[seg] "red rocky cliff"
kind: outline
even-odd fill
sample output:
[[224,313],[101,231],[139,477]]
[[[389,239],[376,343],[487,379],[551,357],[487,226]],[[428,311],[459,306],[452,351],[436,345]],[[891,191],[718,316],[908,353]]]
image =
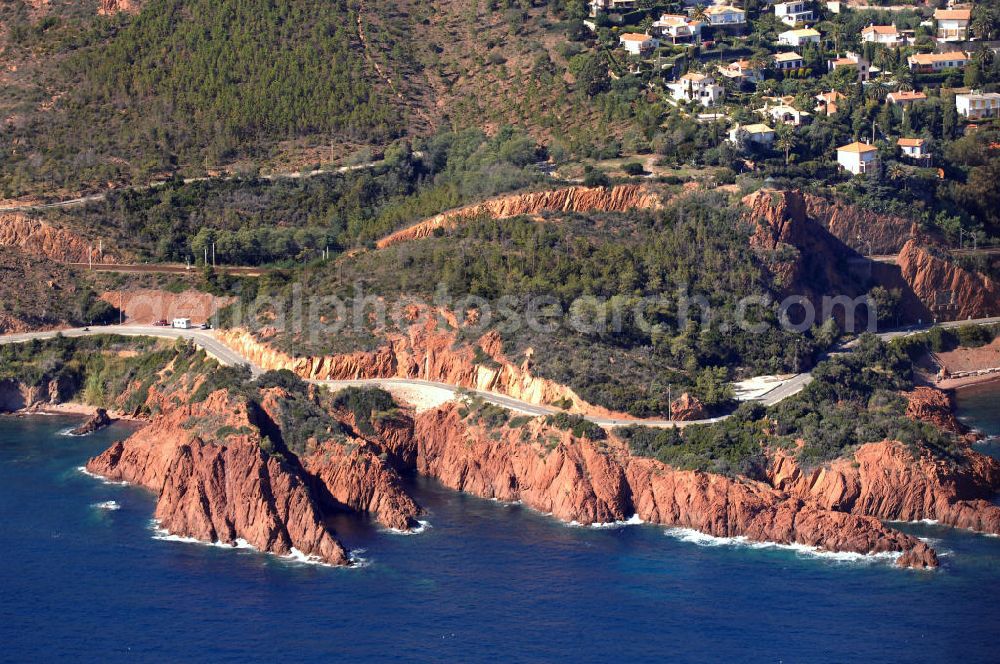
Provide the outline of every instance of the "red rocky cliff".
[[1000,315],[1000,284],[981,274],[963,269],[953,262],[937,255],[927,246],[914,239],[904,246],[898,257],[898,263],[902,276],[916,294],[940,319],[953,320],[988,317]]

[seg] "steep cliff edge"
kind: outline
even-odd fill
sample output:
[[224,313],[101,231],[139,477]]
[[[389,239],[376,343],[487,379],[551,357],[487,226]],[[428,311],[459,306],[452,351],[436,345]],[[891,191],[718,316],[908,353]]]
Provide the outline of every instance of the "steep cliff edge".
[[538,418],[519,428],[487,428],[464,419],[459,406],[449,405],[417,415],[414,433],[417,445],[414,468],[452,488],[503,501],[518,501],[565,521],[603,523],[627,520],[635,515],[647,522],[695,529],[712,535],[808,546],[830,551],[898,554],[898,565],[917,567],[936,567],[938,558],[926,543],[882,525],[877,519],[829,509],[809,499],[793,497],[764,483],[742,478],[731,478],[695,471],[679,471],[657,461],[632,456],[619,441],[599,442],[575,439],[570,433],[553,429]]
[[[202,403],[183,406],[154,419],[151,424],[87,462],[87,471],[108,478],[140,485],[158,494],[155,516],[162,528],[173,534],[235,545],[242,540],[259,550],[285,556],[297,552],[315,560],[334,565],[349,565],[349,556],[334,534],[328,530],[308,487],[308,480],[296,465],[262,450],[262,439],[245,404],[233,403],[226,393],[219,390]],[[206,430],[217,427],[212,435]]]
[[940,319],[951,320],[988,317],[1000,314],[1000,284],[983,275],[966,270],[951,261],[935,255],[929,247],[914,238],[907,242],[901,251],[897,260],[902,276],[916,294]]
[[383,248],[399,243],[429,237],[437,228],[448,229],[456,227],[466,220],[481,216],[502,219],[545,211],[580,212],[592,211],[611,212],[622,212],[634,209],[654,209],[660,206],[660,199],[656,194],[639,185],[621,185],[610,188],[596,187],[571,187],[563,189],[504,196],[445,212],[393,233],[375,243],[378,248]]
[[46,258],[57,262],[86,263],[92,258],[96,261],[101,260],[106,263],[115,263],[119,262],[116,252],[106,247],[102,254],[97,246],[76,234],[41,221],[30,219],[20,214],[10,213],[0,213],[0,246],[13,247],[29,255]]
[[825,198],[811,194],[804,194],[805,212],[808,217],[819,224],[846,245],[859,252],[877,255],[889,255],[898,253],[911,237],[913,221],[899,216],[879,213],[836,200],[831,201]]

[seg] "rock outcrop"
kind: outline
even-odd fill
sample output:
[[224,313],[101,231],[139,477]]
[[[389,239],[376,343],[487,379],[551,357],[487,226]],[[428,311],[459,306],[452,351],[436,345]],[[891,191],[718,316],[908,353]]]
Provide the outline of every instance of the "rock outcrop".
[[883,525],[877,518],[835,510],[807,497],[792,496],[765,483],[742,478],[735,479],[696,471],[679,471],[652,459],[634,457],[617,441],[602,443],[574,439],[569,433],[547,428],[541,420],[534,420],[521,429],[486,430],[462,419],[458,406],[450,405],[420,414],[416,417],[417,472],[433,477],[451,488],[502,501],[518,501],[562,520],[583,523],[606,523],[626,520],[634,516],[651,523],[695,529],[718,537],[745,537],[751,540],[804,545],[825,550],[864,553],[898,553],[901,566],[936,567],[937,557],[925,543]]
[[[323,516],[309,489],[309,479],[294,462],[263,451],[262,439],[245,404],[233,403],[223,391],[210,395],[204,403],[182,406],[154,419],[149,425],[88,462],[87,471],[112,479],[143,486],[158,494],[155,516],[162,528],[172,534],[235,545],[244,542],[261,551],[284,555],[298,553],[311,559],[333,565],[349,565],[349,554],[323,522]],[[220,433],[223,426],[229,433]]]
[[57,228],[45,222],[31,219],[17,213],[0,213],[0,246],[14,247],[29,255],[45,258],[58,262],[86,263],[91,259],[108,263],[118,263],[117,254],[108,248],[101,253],[96,246],[71,231]]
[[391,234],[377,242],[377,248],[383,248],[399,243],[431,236],[436,229],[448,229],[456,227],[467,220],[482,216],[498,219],[534,214],[544,211],[579,212],[595,211],[608,212],[622,212],[635,209],[657,209],[661,204],[659,196],[640,185],[621,185],[610,188],[598,187],[589,188],[576,186],[557,190],[503,196],[443,213]]
[[681,421],[690,421],[703,419],[708,416],[707,412],[703,404],[695,397],[688,393],[684,393],[676,400],[671,403],[671,415],[674,420]]
[[1000,314],[1000,284],[986,276],[966,270],[950,260],[935,255],[929,247],[916,238],[907,242],[899,254],[897,262],[902,276],[913,291],[939,319],[948,320],[989,317]]
[[102,408],[97,408],[94,414],[84,423],[80,426],[75,428],[70,431],[70,435],[81,436],[90,435],[111,425],[113,421],[106,410]]
[[918,386],[906,395],[908,400],[906,414],[909,418],[929,423],[941,429],[957,434],[965,434],[968,430],[957,418],[954,413],[954,405],[949,394],[940,390],[924,386]]
[[906,446],[894,440],[862,445],[851,459],[841,459],[816,469],[804,472],[788,454],[776,453],[768,471],[769,482],[776,488],[798,498],[812,501],[826,509],[896,521],[936,520],[947,525],[1000,535],[1000,507],[988,502],[1000,485],[1000,463],[967,447],[955,455],[957,459],[944,460],[924,454],[917,456]]

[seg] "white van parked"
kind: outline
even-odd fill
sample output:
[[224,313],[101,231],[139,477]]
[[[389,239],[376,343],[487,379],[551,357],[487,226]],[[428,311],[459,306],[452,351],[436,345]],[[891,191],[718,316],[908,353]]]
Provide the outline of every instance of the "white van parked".
[[172,322],[172,327],[178,329],[192,329],[192,324],[190,318],[175,318]]

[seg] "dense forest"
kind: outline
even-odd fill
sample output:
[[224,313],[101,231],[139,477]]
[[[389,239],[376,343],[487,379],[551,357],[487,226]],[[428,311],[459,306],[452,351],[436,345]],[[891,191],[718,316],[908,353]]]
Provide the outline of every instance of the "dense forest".
[[325,144],[381,143],[401,135],[406,122],[399,109],[376,83],[359,47],[355,17],[346,0],[271,2],[264,0],[149,0],[137,16],[121,15],[82,22],[56,13],[35,24],[23,19],[9,34],[10,48],[29,45],[44,59],[34,94],[54,96],[46,113],[26,105],[18,122],[8,123],[0,134],[0,148],[14,157],[0,171],[0,191],[11,196],[45,182],[50,189],[78,187],[88,183],[126,181],[144,182],[161,173],[213,170],[243,157],[262,157],[278,141],[321,136]]
[[348,247],[363,246],[401,226],[461,204],[543,181],[544,176],[532,166],[545,152],[522,132],[505,126],[489,138],[479,130],[443,132],[412,145],[406,142],[392,148],[372,167],[305,178],[262,179],[249,177],[183,183],[178,177],[157,188],[112,192],[106,199],[78,209],[56,210],[45,213],[48,220],[94,239],[101,237],[144,260],[199,263],[215,243],[217,261],[222,264],[249,265],[275,264],[290,265],[316,259],[326,249],[331,257]]

